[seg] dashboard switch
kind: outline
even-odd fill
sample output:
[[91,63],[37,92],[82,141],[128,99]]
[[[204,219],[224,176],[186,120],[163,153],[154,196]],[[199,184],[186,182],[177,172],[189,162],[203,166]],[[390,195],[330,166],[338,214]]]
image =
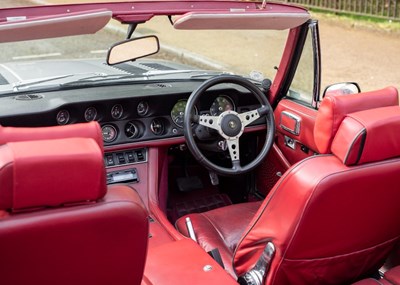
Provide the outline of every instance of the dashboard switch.
[[118,163],[119,164],[125,164],[126,162],[124,155],[124,153],[117,153]]
[[136,151],[136,156],[137,154],[138,161],[144,161],[145,159],[144,155],[142,151],[143,150],[140,150]]
[[131,163],[135,162],[135,158],[133,152],[126,152],[127,158],[128,158],[128,162]]
[[107,168],[112,167],[120,166],[124,166],[124,167],[131,164],[143,163],[147,161],[147,150],[146,148],[142,148],[140,149],[136,149],[120,150],[116,152],[109,153],[105,153],[104,158],[105,164]]
[[115,164],[113,157],[113,155],[107,155],[106,158],[106,165],[109,166],[114,166]]

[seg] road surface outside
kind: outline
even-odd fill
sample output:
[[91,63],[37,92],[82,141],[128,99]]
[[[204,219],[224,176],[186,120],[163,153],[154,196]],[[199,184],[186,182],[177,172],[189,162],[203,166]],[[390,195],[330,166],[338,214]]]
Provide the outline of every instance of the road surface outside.
[[[388,32],[378,28],[369,28],[346,19],[345,21],[316,13],[313,17],[319,20],[319,25],[321,40],[322,66],[322,87],[336,82],[351,81],[358,82],[364,91],[382,88],[390,85],[400,88],[400,32]],[[207,33],[205,38],[199,37],[190,37],[190,31],[186,31],[188,35],[183,42],[175,42],[172,33],[168,33],[165,38],[160,38],[161,42],[167,44],[169,48],[176,46],[189,50],[194,46],[202,46],[209,52],[208,56],[214,63],[220,58],[223,64],[225,54],[211,54],[214,44],[223,37],[223,32]],[[254,49],[254,56],[263,53],[268,54],[268,50],[250,44],[253,36],[252,31],[244,31],[237,34],[237,55],[241,54],[241,48]],[[81,0],[1,0],[0,7],[25,6],[35,3],[52,3],[57,4],[69,2],[69,3],[86,2]],[[259,58],[244,58],[239,56],[234,59],[244,66],[251,64],[258,64],[263,61]],[[161,33],[168,25],[161,22],[148,27],[147,32]],[[107,43],[111,40],[121,40],[121,36],[109,31],[102,31],[101,37],[107,38]],[[106,46],[102,46],[101,41],[98,36],[92,41],[99,41],[97,45],[98,49],[90,52],[104,53]],[[7,53],[7,48],[0,44],[1,54],[1,60],[12,55]],[[275,45],[282,45],[280,38],[277,41],[269,41],[270,48],[276,48]],[[79,48],[68,46],[69,52],[79,52]],[[96,2],[110,2],[110,0],[99,0]],[[244,38],[248,41],[244,48],[243,44]],[[194,31],[197,36],[198,31]],[[257,66],[253,69],[258,70]]]

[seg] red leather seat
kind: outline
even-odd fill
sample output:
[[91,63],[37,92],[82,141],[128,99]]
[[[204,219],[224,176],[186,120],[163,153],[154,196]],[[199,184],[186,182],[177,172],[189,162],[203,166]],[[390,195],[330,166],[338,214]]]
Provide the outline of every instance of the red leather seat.
[[352,284],[355,285],[400,285],[400,265],[389,270],[384,274],[383,278],[377,280],[377,279],[370,278],[364,279],[355,283]]
[[107,189],[102,148],[98,140],[87,138],[69,138],[44,140],[48,135],[42,135],[41,140],[29,141],[10,142],[0,145],[0,284],[108,284],[140,284],[142,279],[147,249],[148,233],[148,225],[147,214],[138,195],[130,187],[114,186]]
[[[276,251],[264,284],[339,284],[352,282],[361,276],[379,268],[400,237],[400,226],[396,219],[400,214],[398,203],[400,196],[397,185],[400,160],[400,107],[390,103],[388,107],[377,108],[348,114],[342,113],[330,121],[328,135],[326,126],[316,127],[315,132],[323,131],[322,140],[315,139],[319,149],[324,149],[328,143],[331,154],[310,157],[291,167],[278,182],[251,218],[231,208],[222,208],[202,214],[189,214],[200,245],[206,249],[215,248],[230,249],[221,251],[225,267],[234,276],[241,276],[252,269],[261,255],[267,243],[271,242],[275,245]],[[177,221],[177,228],[187,236],[185,217]],[[373,103],[366,107],[361,110],[373,107]],[[380,106],[379,100],[375,106]],[[208,221],[208,227],[203,226]]]
[[100,127],[97,121],[92,121],[93,122],[75,124],[71,125],[58,126],[44,127],[30,128],[16,127],[5,127],[0,125],[0,145],[10,142],[30,141],[37,140],[62,139],[67,138],[90,138],[96,141],[103,152],[103,141]]

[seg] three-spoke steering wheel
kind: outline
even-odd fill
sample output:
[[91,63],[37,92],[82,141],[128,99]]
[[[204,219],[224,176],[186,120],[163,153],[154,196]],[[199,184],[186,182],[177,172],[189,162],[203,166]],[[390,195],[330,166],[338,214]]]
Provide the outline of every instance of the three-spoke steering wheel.
[[[206,81],[190,95],[186,107],[184,117],[184,133],[187,145],[194,157],[204,166],[210,170],[222,175],[231,175],[244,173],[253,169],[261,163],[267,154],[273,143],[275,130],[273,110],[266,97],[257,86],[242,77],[233,75],[221,75],[210,79]],[[243,87],[250,91],[258,100],[261,105],[260,108],[246,112],[240,114],[231,110],[223,112],[219,116],[201,115],[192,116],[191,112],[199,98],[209,89],[214,86],[220,84],[227,84],[225,83],[235,84]],[[232,163],[232,168],[219,166],[207,159],[200,150],[196,143],[193,133],[192,126],[193,122],[212,129],[216,130],[222,138],[226,141]],[[239,139],[244,132],[245,127],[261,117],[266,117],[266,138],[263,147],[257,156],[250,162],[243,167],[240,162]]]

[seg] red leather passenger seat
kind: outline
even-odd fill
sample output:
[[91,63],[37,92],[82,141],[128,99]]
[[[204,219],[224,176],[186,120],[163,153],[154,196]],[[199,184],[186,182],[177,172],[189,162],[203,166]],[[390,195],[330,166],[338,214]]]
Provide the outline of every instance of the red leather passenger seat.
[[384,274],[383,278],[379,279],[379,280],[371,278],[364,279],[355,283],[352,284],[355,285],[400,285],[400,265],[389,270]]
[[54,139],[30,141],[8,142],[0,146],[0,283],[9,285],[18,284],[56,284],[60,285],[83,284],[141,284],[147,249],[148,231],[147,214],[138,195],[131,188],[123,186],[113,186],[107,190],[102,148],[94,138],[74,138]]

